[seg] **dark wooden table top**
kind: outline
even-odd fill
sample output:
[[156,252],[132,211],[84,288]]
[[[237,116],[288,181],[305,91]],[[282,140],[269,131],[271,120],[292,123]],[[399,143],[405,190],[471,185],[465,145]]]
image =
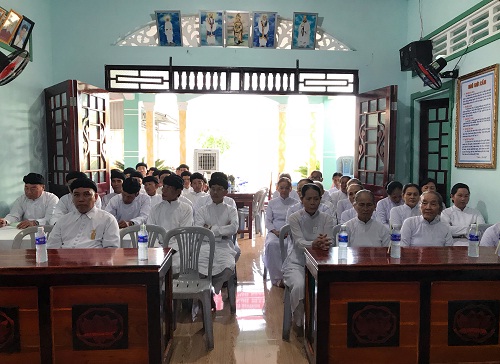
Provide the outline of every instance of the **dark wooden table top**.
[[454,247],[449,247],[401,248],[401,259],[393,259],[387,252],[387,248],[348,248],[347,260],[338,260],[338,248],[334,247],[327,251],[311,248],[307,248],[305,252],[306,256],[306,265],[311,268],[317,271],[326,271],[371,270],[375,269],[380,270],[399,270],[403,269],[407,270],[438,269],[448,270],[457,269],[465,270],[469,269],[473,270],[482,269],[500,268],[500,259],[495,253],[495,248],[489,247],[480,247],[480,256],[476,258],[468,257],[466,246],[458,246]]
[[143,261],[139,261],[137,255],[138,250],[134,248],[108,248],[104,249],[48,249],[48,261],[44,263],[36,263],[36,254],[34,249],[21,250],[23,249],[0,250],[0,275],[11,274],[41,274],[59,274],[67,272],[83,271],[91,273],[119,271],[123,272],[128,271],[147,271],[168,269],[170,265],[170,257],[171,253],[170,248],[152,248],[148,249],[148,260]]

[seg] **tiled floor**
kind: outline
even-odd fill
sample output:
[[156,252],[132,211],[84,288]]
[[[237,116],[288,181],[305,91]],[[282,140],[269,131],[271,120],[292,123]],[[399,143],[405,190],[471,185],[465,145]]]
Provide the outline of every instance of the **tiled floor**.
[[203,333],[203,326],[200,314],[193,323],[191,313],[183,311],[179,317],[177,328],[174,334],[174,350],[171,363],[206,363],[223,364],[238,363],[265,364],[269,363],[300,364],[307,362],[301,338],[297,338],[293,330],[289,342],[281,340],[282,330],[283,308],[283,289],[272,286],[269,281],[264,282],[262,276],[263,272],[262,255],[264,244],[264,237],[256,236],[251,240],[247,238],[238,240],[242,253],[237,265],[238,282],[237,301],[237,312],[235,316],[230,315],[228,303],[223,301],[220,295],[216,297],[217,311],[214,315],[214,350],[207,352]]

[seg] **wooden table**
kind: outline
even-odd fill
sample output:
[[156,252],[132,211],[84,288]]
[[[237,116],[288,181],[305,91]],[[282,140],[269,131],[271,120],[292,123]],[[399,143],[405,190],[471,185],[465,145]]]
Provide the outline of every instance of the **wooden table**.
[[121,363],[164,363],[169,361],[172,349],[173,327],[171,320],[172,314],[171,254],[170,249],[149,249],[149,260],[137,261],[137,249],[48,249],[48,262],[39,264],[35,263],[35,250],[0,250],[0,342],[0,363]]
[[249,239],[253,238],[252,237],[253,215],[253,202],[255,193],[230,193],[226,195],[235,200],[236,204],[238,208],[245,207],[249,207],[248,229],[238,230],[238,234],[249,233]]
[[393,259],[388,256],[386,248],[348,248],[348,260],[338,261],[338,247],[325,252],[309,248],[305,251],[306,259],[305,327],[304,341],[310,363],[429,363],[498,361],[500,357],[499,332],[500,300],[500,259],[494,252],[494,248],[480,247],[480,258],[467,257],[467,247],[445,247],[441,248],[402,248],[402,259]]

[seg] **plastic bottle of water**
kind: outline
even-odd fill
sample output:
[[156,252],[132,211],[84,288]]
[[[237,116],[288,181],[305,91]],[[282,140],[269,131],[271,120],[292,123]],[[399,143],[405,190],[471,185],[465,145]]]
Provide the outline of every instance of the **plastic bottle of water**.
[[338,236],[339,257],[339,259],[347,259],[347,250],[349,239],[347,231],[346,226],[345,224],[342,224]]
[[38,230],[35,236],[36,254],[36,263],[42,263],[48,261],[47,249],[46,244],[46,235],[43,227],[38,227]]
[[471,224],[468,235],[468,256],[471,257],[479,257],[479,234],[477,224]]
[[141,260],[147,260],[148,258],[148,235],[145,224],[142,224],[139,232],[138,233],[138,259]]
[[396,225],[398,224],[392,226],[391,237],[391,243],[390,254],[391,258],[395,258],[397,259],[401,258],[401,247],[400,243],[401,239],[400,225]]

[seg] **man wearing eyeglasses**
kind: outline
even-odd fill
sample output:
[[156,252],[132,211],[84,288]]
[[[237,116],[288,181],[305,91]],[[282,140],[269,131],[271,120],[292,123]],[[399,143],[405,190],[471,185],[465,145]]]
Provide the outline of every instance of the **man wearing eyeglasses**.
[[104,210],[98,209],[95,205],[97,198],[97,187],[93,181],[87,178],[81,178],[73,181],[69,188],[72,190],[73,200],[76,210],[62,216],[55,225],[49,236],[46,248],[118,248],[120,244],[119,230],[117,221],[114,216]]

